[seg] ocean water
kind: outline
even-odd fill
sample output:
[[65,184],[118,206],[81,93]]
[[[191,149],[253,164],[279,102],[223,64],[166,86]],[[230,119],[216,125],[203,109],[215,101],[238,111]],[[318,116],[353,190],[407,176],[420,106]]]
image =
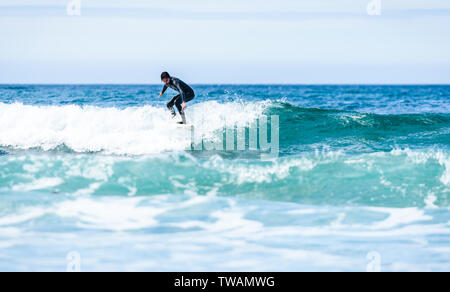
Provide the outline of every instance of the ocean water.
[[0,85],[0,271],[63,271],[76,268],[85,271],[408,271],[450,271],[450,86],[385,86],[195,85],[197,98],[188,105],[188,120],[205,141],[218,141],[224,134],[224,123],[245,131],[251,124],[265,116],[279,116],[279,151],[277,157],[262,160],[259,151],[193,150],[190,130],[178,128],[164,107],[172,92],[161,99],[157,98],[161,85]]

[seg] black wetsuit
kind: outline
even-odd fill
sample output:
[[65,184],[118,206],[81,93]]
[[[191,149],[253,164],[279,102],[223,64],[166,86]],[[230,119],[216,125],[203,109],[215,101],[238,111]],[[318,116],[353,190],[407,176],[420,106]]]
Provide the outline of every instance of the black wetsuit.
[[173,113],[171,114],[175,116],[175,112],[173,108],[174,104],[176,106],[180,114],[183,115],[182,105],[182,102],[188,102],[192,100],[195,96],[195,94],[192,88],[185,83],[179,79],[174,77],[171,77],[170,83],[168,85],[164,85],[162,92],[163,95],[168,88],[168,87],[180,93],[181,94],[177,95],[170,100],[167,104],[168,109]]

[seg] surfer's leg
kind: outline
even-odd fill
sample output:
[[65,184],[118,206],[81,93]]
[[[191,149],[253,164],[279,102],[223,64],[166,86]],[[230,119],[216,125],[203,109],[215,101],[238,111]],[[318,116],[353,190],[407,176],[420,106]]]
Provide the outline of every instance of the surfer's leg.
[[181,114],[183,112],[182,107],[182,100],[180,96],[179,98],[175,100],[175,105],[178,110],[179,113]]
[[185,124],[186,124],[186,120],[185,113],[182,108],[182,102],[181,95],[175,102],[175,106],[176,106],[179,112],[182,119],[182,123]]
[[174,108],[174,106],[175,102],[179,99],[181,99],[181,96],[180,95],[176,95],[178,96],[174,96],[167,104],[167,107],[171,113],[172,117],[175,117],[176,115]]
[[[182,124],[187,124],[186,117],[184,110],[182,108],[182,103],[183,101],[181,97],[179,97],[179,98],[175,100],[175,104],[179,112],[182,119]],[[187,93],[185,96],[185,101],[186,103],[194,99],[195,95],[193,91],[191,93]]]
[[189,102],[194,99],[195,95],[193,93],[191,94],[187,94],[185,97],[186,104],[188,102]]
[[192,92],[187,92],[189,93],[185,94],[185,101],[186,103],[191,101],[195,98],[195,94],[192,90]]

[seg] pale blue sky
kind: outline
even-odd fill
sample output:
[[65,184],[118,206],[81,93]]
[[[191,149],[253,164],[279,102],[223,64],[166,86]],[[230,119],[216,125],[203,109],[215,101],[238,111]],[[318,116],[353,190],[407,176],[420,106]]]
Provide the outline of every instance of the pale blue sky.
[[450,0],[382,0],[382,16],[369,16],[365,10],[370,0],[191,0],[156,1],[152,0],[82,0],[81,16],[66,16],[66,6],[72,0],[0,0],[0,83],[158,83],[161,70],[166,70],[189,82],[196,83],[437,83],[450,83]]

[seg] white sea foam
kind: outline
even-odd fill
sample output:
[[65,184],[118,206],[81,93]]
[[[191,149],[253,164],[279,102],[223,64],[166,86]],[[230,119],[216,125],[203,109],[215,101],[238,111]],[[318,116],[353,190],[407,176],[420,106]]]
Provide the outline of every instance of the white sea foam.
[[[97,152],[102,151],[108,154],[127,154],[134,155],[158,153],[165,151],[176,151],[183,150],[190,145],[191,139],[190,132],[180,130],[165,109],[149,106],[120,109],[116,108],[103,108],[91,106],[80,107],[75,105],[63,106],[31,106],[18,103],[14,104],[8,104],[0,103],[0,146],[22,149],[38,148],[48,151],[64,145],[76,152]],[[223,129],[225,124],[243,126],[256,120],[263,112],[270,102],[248,103],[235,102],[222,104],[213,101],[193,105],[187,110],[188,122],[194,125],[197,137],[213,138],[217,130]]]
[[9,216],[0,217],[0,226],[7,226],[15,224],[17,224],[35,219],[40,217],[46,214],[46,210],[43,208],[38,207],[40,208],[30,208],[23,210],[23,212],[19,214],[16,214]]
[[257,165],[239,164],[230,164],[224,163],[220,157],[217,157],[206,162],[204,166],[211,169],[218,170],[223,173],[231,174],[231,180],[238,185],[251,182],[262,183],[271,183],[274,179],[278,180],[287,178],[292,170],[294,169],[302,171],[308,171],[313,170],[317,163],[307,158],[300,158],[289,160],[275,161],[265,165],[255,164]]
[[19,184],[13,186],[12,189],[14,191],[29,191],[46,189],[55,187],[63,183],[63,180],[60,178],[41,178],[33,181],[29,183]]
[[437,156],[438,160],[441,165],[445,166],[445,170],[441,178],[441,182],[445,185],[448,186],[450,186],[450,158],[441,152],[439,152]]
[[384,220],[385,221],[378,222],[370,228],[377,229],[387,229],[397,227],[397,226],[410,224],[415,222],[419,222],[432,220],[432,217],[425,215],[425,212],[416,208],[392,209],[390,208],[366,208],[369,210],[375,212],[381,212],[389,214],[389,217]]
[[424,164],[431,160],[435,160],[436,161],[445,168],[440,180],[446,187],[450,186],[450,158],[448,154],[440,150],[436,151],[432,150],[426,151],[415,151],[408,149],[397,149],[392,151],[391,150],[391,154],[396,155],[405,155],[415,163],[420,164]]
[[74,201],[66,201],[58,205],[54,211],[59,217],[70,217],[77,218],[79,226],[88,229],[104,229],[121,231],[122,230],[133,230],[151,227],[157,225],[158,222],[155,217],[165,212],[164,208],[151,207],[149,206],[139,208],[137,207],[142,200],[141,198],[131,198],[109,199],[93,200],[86,198],[80,198]]
[[73,195],[76,196],[90,195],[94,193],[101,185],[101,183],[92,183],[94,184],[90,184],[87,188],[77,190]]
[[[207,267],[230,271],[241,270],[332,270],[364,270],[367,264],[365,256],[371,250],[379,251],[382,258],[383,270],[419,270],[418,263],[426,270],[443,269],[449,266],[428,259],[429,255],[442,251],[445,260],[445,247],[425,239],[450,234],[449,226],[439,221],[442,211],[416,209],[331,207],[302,206],[273,202],[268,210],[256,201],[252,201],[202,196],[152,196],[135,198],[111,197],[94,197],[72,198],[49,205],[19,208],[0,217],[0,237],[5,239],[0,245],[4,248],[50,244],[57,255],[69,245],[84,254],[108,248],[127,247],[129,252],[124,254],[134,262],[123,269],[173,270],[181,266],[187,270],[201,270]],[[42,223],[49,218],[48,225],[69,226],[86,230],[95,235],[86,237],[78,233],[62,234],[57,231],[47,232],[44,237],[39,233],[33,233],[28,222]],[[419,258],[405,263],[402,255],[392,254],[390,248],[403,249],[407,254],[416,252],[420,246]],[[100,253],[96,260],[104,262],[112,258],[120,260],[116,254]],[[380,215],[363,222],[357,221],[367,213]],[[92,267],[88,261],[82,261],[86,270]],[[356,240],[359,244],[351,246],[345,244]],[[109,269],[108,265],[100,265],[101,269]],[[309,220],[313,217],[317,217],[314,224]],[[146,261],[140,261],[147,254]]]

